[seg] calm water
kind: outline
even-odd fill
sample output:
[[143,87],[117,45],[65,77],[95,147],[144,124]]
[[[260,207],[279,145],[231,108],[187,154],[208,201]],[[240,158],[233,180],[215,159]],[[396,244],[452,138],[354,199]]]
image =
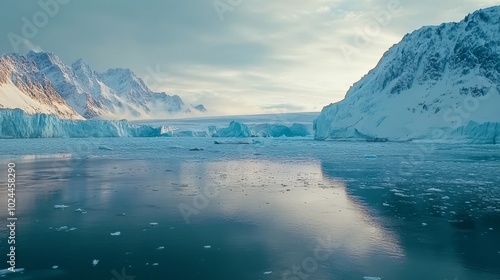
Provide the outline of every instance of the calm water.
[[[307,139],[264,139],[256,143],[215,145],[211,139],[158,138],[154,139],[40,139],[0,141],[0,163],[6,171],[0,172],[0,183],[6,181],[7,161],[15,162],[17,175],[17,268],[25,268],[24,273],[7,274],[4,279],[133,279],[204,279],[361,279],[365,276],[376,276],[385,279],[500,279],[500,147],[422,144],[318,142]],[[4,183],[0,193],[0,222],[7,224],[7,191]],[[0,229],[1,268],[6,268],[7,229]],[[53,205],[66,205],[65,209],[55,209]],[[95,267],[92,260],[100,260]]]

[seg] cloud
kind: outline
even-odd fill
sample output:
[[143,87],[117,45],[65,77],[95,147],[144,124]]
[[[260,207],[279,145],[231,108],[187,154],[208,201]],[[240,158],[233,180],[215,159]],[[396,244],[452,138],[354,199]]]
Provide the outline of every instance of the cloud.
[[304,106],[303,106],[292,104],[275,104],[277,105],[263,106],[262,109],[265,110],[272,110],[274,111],[279,110],[277,111],[292,112],[303,111],[307,108]]

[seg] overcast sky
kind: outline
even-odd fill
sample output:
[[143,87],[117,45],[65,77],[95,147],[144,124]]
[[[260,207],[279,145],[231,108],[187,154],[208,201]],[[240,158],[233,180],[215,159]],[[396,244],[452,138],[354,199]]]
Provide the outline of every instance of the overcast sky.
[[306,111],[320,111],[323,106],[342,99],[350,86],[376,65],[383,53],[406,34],[425,25],[436,25],[443,22],[458,21],[477,9],[500,4],[500,0],[448,0],[444,1],[426,0],[417,1],[391,0],[161,0],[142,1],[130,0],[48,0],[26,1],[5,0],[0,3],[0,53],[24,52],[29,48],[38,48],[55,53],[68,64],[82,57],[98,71],[119,67],[130,68],[154,90],[180,95],[187,102],[204,104],[215,114],[268,113]]

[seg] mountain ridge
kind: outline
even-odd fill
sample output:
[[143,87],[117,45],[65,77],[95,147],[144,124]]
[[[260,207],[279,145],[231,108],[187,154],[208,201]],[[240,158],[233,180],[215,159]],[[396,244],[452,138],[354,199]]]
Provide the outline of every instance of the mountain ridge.
[[[5,108],[14,108],[27,109],[27,113],[52,113],[64,118],[82,118],[121,119],[125,118],[132,119],[166,117],[177,113],[188,114],[194,111],[204,112],[195,105],[186,105],[178,95],[169,95],[164,92],[155,92],[149,89],[142,79],[136,76],[130,69],[118,68],[112,68],[102,73],[96,71],[83,59],[78,59],[70,65],[65,64],[58,56],[50,52],[40,52],[30,51],[26,55],[16,54],[5,54],[1,56],[0,64],[17,57],[26,62],[31,63],[38,74],[33,78],[42,84],[45,79],[50,83],[55,91],[65,101],[66,105],[61,105],[60,100],[52,95],[50,96],[58,101],[50,110],[44,109],[34,109],[28,106],[17,106],[13,103],[0,100],[0,107]],[[8,72],[4,74],[0,81],[0,87],[4,88],[5,95],[14,96],[19,94],[16,90],[6,86],[9,82]],[[59,105],[72,108],[76,112],[63,114],[56,109]]]

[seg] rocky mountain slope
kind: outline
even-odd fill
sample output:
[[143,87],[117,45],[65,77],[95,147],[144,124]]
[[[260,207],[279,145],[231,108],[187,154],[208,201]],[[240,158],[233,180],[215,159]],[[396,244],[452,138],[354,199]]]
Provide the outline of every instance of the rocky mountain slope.
[[5,55],[0,57],[0,108],[19,108],[30,114],[39,113],[54,114],[66,119],[83,119],[83,117],[78,113],[60,96],[51,83],[30,60],[21,55]]

